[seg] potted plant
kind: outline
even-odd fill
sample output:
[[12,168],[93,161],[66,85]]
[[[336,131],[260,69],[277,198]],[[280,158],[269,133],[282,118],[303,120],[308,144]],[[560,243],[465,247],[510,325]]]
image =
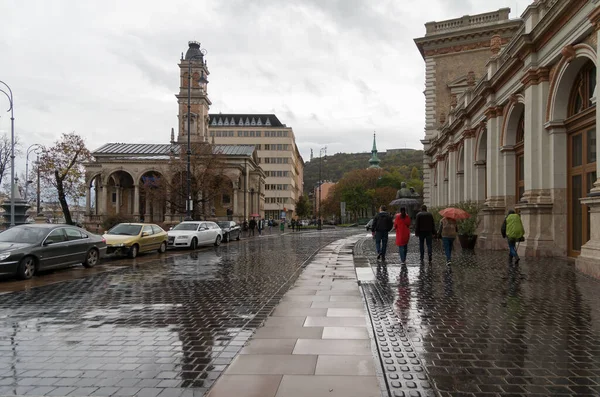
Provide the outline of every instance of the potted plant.
[[460,244],[463,249],[474,249],[477,241],[477,230],[480,222],[479,215],[479,211],[481,210],[481,206],[477,202],[469,201],[458,203],[455,207],[462,209],[468,213],[469,213],[470,217],[458,222],[458,235]]

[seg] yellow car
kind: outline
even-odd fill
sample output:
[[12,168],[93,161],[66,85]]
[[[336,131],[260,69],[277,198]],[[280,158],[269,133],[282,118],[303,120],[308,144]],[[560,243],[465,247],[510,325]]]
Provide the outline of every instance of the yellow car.
[[107,254],[127,255],[131,258],[135,258],[140,252],[147,252],[156,250],[160,253],[164,253],[167,249],[168,237],[167,232],[157,225],[153,224],[139,223],[119,223],[103,235],[107,245]]

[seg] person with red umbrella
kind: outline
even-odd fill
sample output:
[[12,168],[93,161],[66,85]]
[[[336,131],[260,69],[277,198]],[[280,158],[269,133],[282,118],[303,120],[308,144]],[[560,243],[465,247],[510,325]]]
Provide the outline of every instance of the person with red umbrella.
[[408,244],[410,237],[410,229],[409,229],[411,222],[410,217],[408,216],[404,207],[400,208],[400,213],[395,216],[394,223],[394,228],[396,231],[396,244],[399,248],[399,252],[401,263],[401,265],[406,265],[407,252]]
[[439,212],[443,217],[441,221],[438,234],[441,235],[447,262],[447,266],[451,266],[451,261],[453,245],[458,233],[457,220],[469,218],[471,216],[465,211],[457,208],[449,207]]

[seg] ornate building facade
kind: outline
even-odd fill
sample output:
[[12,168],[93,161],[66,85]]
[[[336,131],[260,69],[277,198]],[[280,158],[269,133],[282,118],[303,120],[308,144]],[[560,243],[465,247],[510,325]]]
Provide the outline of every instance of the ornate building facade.
[[431,206],[443,206],[466,200],[476,200],[484,204],[478,244],[489,249],[505,249],[506,244],[500,234],[500,226],[508,209],[515,208],[521,212],[527,238],[520,248],[523,254],[533,256],[556,256],[576,258],[577,268],[589,274],[600,277],[600,185],[596,146],[598,141],[596,95],[600,9],[598,0],[537,0],[532,3],[518,19],[508,20],[508,9],[446,21],[428,23],[426,36],[415,40],[426,62],[426,128],[424,161],[427,167],[425,200]]
[[[182,221],[186,214],[186,204],[174,206],[175,200],[168,199],[178,192],[169,191],[169,186],[177,186],[180,190],[186,182],[168,184],[161,197],[151,194],[152,181],[168,178],[186,178],[184,172],[173,174],[172,166],[174,159],[185,159],[189,138],[191,151],[204,152],[206,157],[219,162],[220,171],[225,179],[220,196],[206,201],[207,211],[204,207],[202,216],[208,215],[212,218],[243,220],[255,213],[264,214],[265,173],[260,166],[255,146],[243,144],[213,144],[209,138],[209,108],[211,103],[207,91],[207,78],[209,73],[199,42],[190,42],[186,55],[180,60],[180,89],[176,96],[179,108],[177,137],[172,129],[170,143],[160,144],[143,144],[109,143],[92,152],[93,160],[86,164],[87,193],[86,198],[87,226],[92,230],[99,227],[108,216],[119,214],[138,221],[165,223]],[[192,210],[198,216],[198,209]]]

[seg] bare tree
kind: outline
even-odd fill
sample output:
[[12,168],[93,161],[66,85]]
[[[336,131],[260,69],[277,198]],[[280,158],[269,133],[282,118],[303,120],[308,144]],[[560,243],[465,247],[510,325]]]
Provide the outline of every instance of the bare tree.
[[[11,169],[11,138],[7,134],[3,134],[0,138],[0,185],[1,187],[6,175]],[[15,156],[21,153],[20,145],[17,139],[15,137]],[[10,185],[7,190],[10,192]]]
[[[211,209],[222,195],[227,194],[231,195],[231,184],[225,174],[226,165],[222,154],[213,152],[213,146],[209,144],[193,144],[190,162],[190,173],[191,177],[190,188],[193,204],[193,211],[192,218],[197,219],[205,219],[211,215]],[[182,214],[186,213],[187,185],[187,155],[182,144],[180,153],[172,156],[169,162],[166,173],[161,177],[156,176],[147,178],[143,181],[142,192],[146,200],[150,200],[153,205],[163,207],[168,204],[173,212]]]

